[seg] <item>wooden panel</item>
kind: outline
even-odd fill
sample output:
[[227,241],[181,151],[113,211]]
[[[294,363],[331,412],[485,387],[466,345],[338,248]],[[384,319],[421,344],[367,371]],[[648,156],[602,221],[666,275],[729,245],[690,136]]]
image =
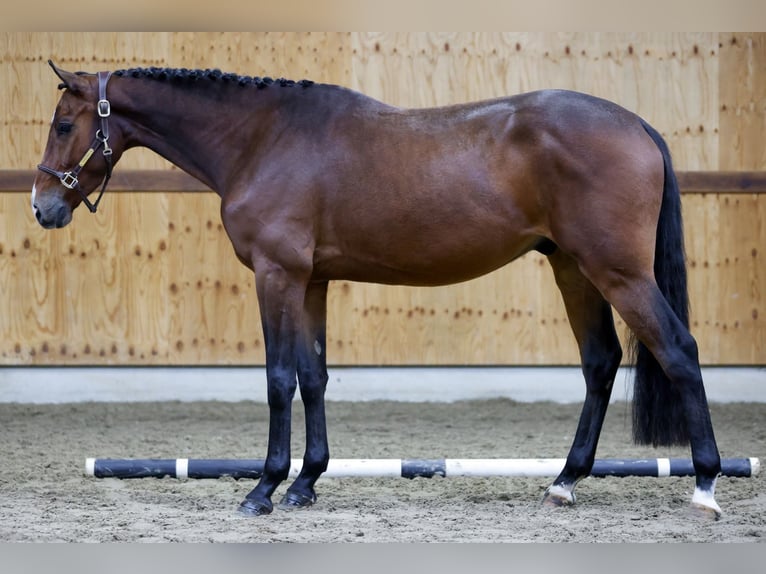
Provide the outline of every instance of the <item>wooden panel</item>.
[[[0,64],[3,81],[0,91],[0,101],[7,102],[14,113],[0,115],[13,135],[11,144],[0,149],[0,164],[7,168],[32,167],[40,160],[47,136],[50,119],[60,94],[57,88],[59,81],[47,64],[49,57],[64,69],[94,72],[103,69],[114,69],[133,66],[167,65],[169,32],[104,32],[94,33],[72,32],[45,33],[29,32],[3,32],[5,50]],[[149,169],[170,169],[170,164],[149,150],[129,150],[121,161],[121,166]]]
[[202,68],[215,68],[255,76],[287,77],[298,80],[307,78],[319,82],[344,83],[347,77],[350,54],[347,49],[350,33],[284,32],[256,32],[252,33],[226,32],[177,32],[172,34],[170,59],[175,67]]
[[[134,205],[121,201],[110,202],[110,207],[84,223],[86,212],[76,214],[75,221],[80,224],[55,232],[37,229],[28,204],[28,194],[2,194],[0,212],[6,222],[0,257],[4,284],[9,291],[3,294],[4,307],[2,329],[4,344],[2,354],[4,364],[21,364],[108,364],[132,362],[137,356],[148,361],[168,358],[164,347],[167,334],[166,321],[161,296],[166,274],[162,245],[167,226],[160,225],[164,199],[161,195],[145,196],[145,201]],[[145,257],[138,257],[139,245],[146,246]],[[134,221],[136,225],[116,224],[127,219]]]
[[[715,33],[417,33],[388,34],[356,33],[228,33],[140,32],[58,33],[4,32],[0,92],[0,116],[9,135],[9,144],[0,149],[0,165],[6,168],[31,168],[40,157],[50,117],[58,97],[57,80],[44,62],[51,57],[64,67],[91,71],[136,66],[218,67],[249,74],[294,77],[344,84],[400,106],[436,105],[511,94],[539,88],[555,87],[584,90],[619,102],[650,120],[668,138],[680,170],[718,170],[719,60],[719,35]],[[130,150],[121,161],[126,169],[172,168],[163,160],[145,150]],[[730,164],[727,169],[744,169]]]
[[766,170],[766,146],[763,142],[766,131],[766,33],[735,34],[722,34],[720,38],[721,62],[721,71],[719,79],[720,99],[720,168],[732,170]]
[[[108,195],[96,216],[79,209],[71,226],[50,233],[38,227],[30,214],[28,194],[0,194],[0,215],[8,222],[0,248],[0,273],[2,277],[4,309],[0,326],[0,361],[5,364],[219,364],[262,361],[260,325],[250,274],[235,258],[219,222],[219,198],[212,193],[173,195],[134,193]],[[255,348],[255,355],[244,355]]]
[[[226,33],[146,32],[63,33],[1,32],[0,41],[0,123],[7,137],[0,151],[0,189],[19,193],[0,193],[0,297],[0,363],[10,365],[45,364],[263,364],[263,344],[251,273],[238,263],[220,225],[218,197],[147,150],[129,150],[121,161],[102,210],[94,216],[78,209],[73,226],[53,232],[42,231],[32,219],[27,191],[42,153],[51,114],[59,95],[57,81],[45,62],[50,56],[66,68],[92,71],[137,66],[218,67],[247,74],[281,76],[344,84],[399,106],[440,105],[550,87],[578,89],[615,100],[645,117],[668,138],[683,189],[694,331],[704,364],[764,364],[766,347],[763,296],[766,195],[752,193],[764,190],[766,113],[766,34],[672,33]],[[532,253],[504,269],[475,281],[444,288],[417,289],[339,282],[331,286],[328,340],[332,364],[577,364],[577,353],[559,296],[544,257]]]
[[[248,73],[303,78],[346,84],[398,105],[435,105],[511,94],[546,87],[579,89],[615,100],[649,119],[669,140],[678,168],[686,170],[764,169],[766,153],[758,142],[764,128],[764,33],[736,34],[700,33],[452,33],[448,34],[296,33],[185,33],[179,32],[59,33],[2,32],[0,117],[8,135],[8,144],[0,150],[0,165],[9,168],[31,168],[41,155],[49,119],[58,96],[57,81],[45,63],[50,56],[66,68],[91,70],[135,66],[162,66],[219,67]],[[145,150],[130,150],[122,160],[123,168],[172,169],[164,160]],[[725,143],[719,148],[719,119]]]
[[[522,364],[577,363],[577,350],[568,327],[563,304],[553,282],[552,273],[543,256],[530,254],[491,275],[458,285],[434,288],[409,288],[363,285],[343,282],[332,285],[329,305],[328,358],[352,364],[451,364]],[[551,351],[555,348],[556,359],[552,359]]]
[[[0,249],[0,272],[4,309],[0,323],[0,361],[4,364],[262,364],[263,352],[260,321],[250,272],[238,263],[218,219],[219,199],[212,193],[153,194],[124,192],[109,194],[97,216],[78,209],[73,226],[47,233],[31,219],[27,194],[0,193],[0,215],[5,223]],[[409,288],[336,282],[330,289],[328,343],[332,364],[577,364],[577,354],[560,299],[544,256],[534,253],[490,275],[455,286],[435,288]],[[762,251],[766,241],[766,194],[684,194],[684,203],[693,327],[704,364],[763,364],[766,332],[761,284],[766,273]]]
[[[350,58],[348,33],[261,33],[109,32],[88,33],[78,32],[45,33],[27,32],[0,32],[0,45],[5,47],[0,59],[0,122],[8,136],[8,145],[0,148],[0,166],[7,168],[31,168],[39,161],[46,140],[49,122],[59,96],[57,79],[46,63],[49,58],[65,69],[91,71],[147,66],[165,66],[198,68],[215,67],[244,74],[279,77],[304,78],[342,84],[347,83]],[[125,153],[120,166],[129,169],[175,169],[169,163],[147,149],[132,149]]]
[[[214,66],[248,73],[311,79],[346,84],[398,105],[424,106],[498,96],[547,87],[581,89],[616,101],[646,117],[669,139],[678,168],[686,170],[765,169],[766,151],[758,143],[764,128],[764,50],[766,34],[668,33],[452,33],[448,34],[252,33],[183,33],[179,32],[61,33],[2,32],[0,117],[8,134],[7,145],[0,150],[0,165],[9,168],[31,168],[41,155],[49,119],[58,96],[57,81],[44,61],[51,56],[65,68],[92,70],[133,66],[164,65],[201,67]],[[147,150],[130,150],[122,160],[123,168],[173,168]],[[719,120],[725,145],[719,146]]]
[[764,321],[765,304],[762,288],[766,275],[766,262],[763,251],[766,244],[766,195],[705,194],[684,196],[684,209],[691,307],[691,328],[700,345],[700,355],[707,364],[766,364],[766,325]]
[[379,99],[398,105],[412,107],[441,105],[547,88],[560,88],[584,91],[615,101],[646,118],[668,138],[678,168],[686,170],[718,169],[718,36],[714,33],[442,33],[417,34],[397,33],[365,33],[353,35],[352,87]]
[[236,259],[219,217],[220,201],[215,194],[184,194],[172,196],[168,227],[170,231],[169,246],[172,258],[169,262],[170,281],[166,294],[170,317],[168,337],[171,361],[194,364],[238,364],[264,361],[262,335],[253,278],[250,272]]

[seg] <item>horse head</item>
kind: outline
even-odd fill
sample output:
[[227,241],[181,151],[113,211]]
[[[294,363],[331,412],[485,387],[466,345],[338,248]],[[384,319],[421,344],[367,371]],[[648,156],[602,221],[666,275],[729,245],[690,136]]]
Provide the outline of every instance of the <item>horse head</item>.
[[[103,72],[96,74],[74,73],[61,70],[49,61],[50,66],[62,82],[58,88],[64,90],[54,112],[44,153],[32,191],[32,208],[38,222],[47,229],[63,227],[71,221],[73,211],[80,203],[84,203],[94,213],[111,174],[113,164],[119,155],[113,152],[114,133],[109,133],[111,109],[110,102],[106,98],[106,88],[111,73]],[[96,202],[91,202],[87,197],[103,182],[101,191]]]

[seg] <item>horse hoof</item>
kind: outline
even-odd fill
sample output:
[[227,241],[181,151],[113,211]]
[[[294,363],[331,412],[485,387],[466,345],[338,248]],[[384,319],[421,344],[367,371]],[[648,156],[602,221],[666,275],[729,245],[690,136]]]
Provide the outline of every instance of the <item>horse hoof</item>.
[[714,483],[712,488],[704,489],[696,486],[691,503],[691,514],[696,517],[711,520],[719,520],[722,514],[721,510],[714,498]]
[[575,497],[574,492],[567,489],[561,486],[551,485],[545,492],[540,505],[551,508],[556,508],[573,506],[575,503]]
[[709,521],[716,521],[720,519],[722,515],[720,508],[715,508],[701,504],[696,503],[692,503],[689,508],[689,515],[693,518]]
[[279,504],[280,509],[288,510],[306,508],[314,504],[316,500],[316,495],[306,495],[298,493],[286,492]]
[[259,502],[249,499],[245,499],[238,508],[238,512],[247,516],[261,516],[270,514],[273,509],[271,502],[265,503]]

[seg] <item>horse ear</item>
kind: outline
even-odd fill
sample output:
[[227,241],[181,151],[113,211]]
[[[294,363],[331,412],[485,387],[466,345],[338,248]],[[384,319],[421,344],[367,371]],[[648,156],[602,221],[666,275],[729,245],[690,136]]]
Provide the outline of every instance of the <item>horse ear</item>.
[[82,77],[74,73],[63,70],[57,67],[52,60],[48,60],[48,63],[56,75],[61,79],[63,84],[58,87],[62,88],[64,87],[75,93],[84,93],[87,84]]

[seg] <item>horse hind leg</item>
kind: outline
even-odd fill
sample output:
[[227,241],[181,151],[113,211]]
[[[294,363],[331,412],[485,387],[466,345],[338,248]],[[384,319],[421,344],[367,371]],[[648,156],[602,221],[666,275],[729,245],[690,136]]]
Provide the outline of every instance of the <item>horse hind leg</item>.
[[567,506],[575,503],[574,490],[578,481],[590,474],[595,458],[598,441],[612,391],[614,379],[622,357],[622,352],[614,325],[611,307],[589,280],[582,274],[575,260],[560,251],[555,251],[549,258],[557,284],[562,294],[570,324],[578,344],[586,386],[586,395],[574,439],[563,469],[544,494],[542,503],[546,506]]
[[644,356],[638,355],[634,393],[634,436],[637,442],[659,446],[690,444],[695,475],[695,490],[692,500],[692,508],[697,512],[716,519],[721,516],[721,510],[714,498],[716,481],[721,469],[720,458],[715,439],[699,364],[697,344],[689,330],[678,317],[653,280],[646,278],[631,281],[619,280],[609,288],[607,296],[638,339],[649,350]]

